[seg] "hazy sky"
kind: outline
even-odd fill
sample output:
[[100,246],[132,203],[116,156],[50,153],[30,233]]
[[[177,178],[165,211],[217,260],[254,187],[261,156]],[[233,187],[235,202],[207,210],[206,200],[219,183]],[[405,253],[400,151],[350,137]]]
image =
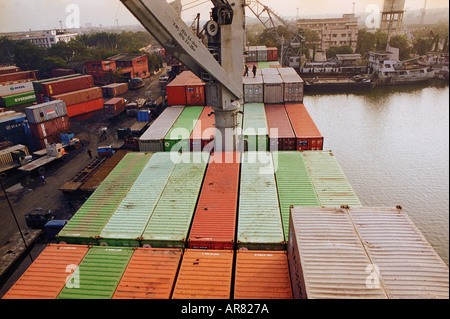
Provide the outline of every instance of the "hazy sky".
[[[76,22],[72,18],[74,10],[69,6],[75,4],[79,9],[79,22],[82,28],[89,23],[93,26],[112,26],[117,18],[120,25],[137,24],[136,20],[118,0],[0,0],[0,32],[8,32],[59,28],[61,20],[64,28],[70,27],[70,24]],[[382,8],[383,0],[259,0],[283,16],[295,16],[299,7],[299,16],[306,16],[332,14],[339,16],[345,13],[352,13],[354,3],[356,12],[364,12],[369,5],[374,4]],[[211,1],[184,12],[183,16],[186,21],[192,21],[197,12],[201,13],[202,19],[209,17],[209,10],[211,6]],[[449,8],[449,0],[427,0],[427,8]],[[406,10],[416,10],[423,7],[425,0],[406,0],[405,6]],[[194,0],[182,0],[182,4],[189,4]],[[198,4],[206,1],[198,0]]]

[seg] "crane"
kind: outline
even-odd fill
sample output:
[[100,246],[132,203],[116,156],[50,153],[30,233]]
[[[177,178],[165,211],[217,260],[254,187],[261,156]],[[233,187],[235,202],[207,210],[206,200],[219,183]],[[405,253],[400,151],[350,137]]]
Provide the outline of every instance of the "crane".
[[[271,8],[265,5],[259,0],[248,0],[246,5],[250,10],[264,26],[265,28],[270,30],[272,34],[277,40],[281,46],[280,54],[281,58],[281,64],[284,66],[297,66],[291,63],[291,59],[296,58],[300,58],[302,54],[302,44],[304,43],[305,39],[303,31],[299,29],[294,25],[285,20]],[[295,35],[286,43],[286,39],[280,35],[277,30],[275,19]]]
[[233,151],[239,149],[239,141],[237,133],[237,116],[243,95],[242,73],[245,25],[245,7],[244,0],[230,0],[231,4],[226,0],[211,0],[213,5],[211,19],[205,26],[206,33],[208,37],[208,47],[202,44],[201,40],[197,38],[186,24],[165,0],[120,0],[124,5],[164,48],[206,83],[205,91],[208,103],[213,109],[215,114],[216,128],[215,151]]

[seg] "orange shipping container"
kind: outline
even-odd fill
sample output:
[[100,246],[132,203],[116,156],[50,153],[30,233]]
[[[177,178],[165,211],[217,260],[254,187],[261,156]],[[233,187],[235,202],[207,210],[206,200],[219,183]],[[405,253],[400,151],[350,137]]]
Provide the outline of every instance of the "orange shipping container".
[[170,299],[174,285],[182,254],[182,249],[172,249],[138,248],[133,254],[129,263],[114,294],[113,299]]
[[67,106],[88,102],[89,101],[98,99],[103,98],[102,90],[98,87],[96,87],[92,88],[84,89],[63,94],[60,95],[56,95],[51,98],[51,100],[63,100]]
[[[190,143],[191,151],[212,151],[212,149],[204,149],[209,143],[214,142],[215,134],[215,118],[212,107],[207,106],[203,110],[191,134],[190,139]],[[212,147],[214,146],[212,143]]]
[[233,251],[205,250],[196,250],[186,249],[183,258],[172,298],[175,299],[230,299],[231,293],[231,288],[233,261],[234,254]]
[[323,150],[323,141],[324,139],[316,125],[311,117],[304,104],[286,104],[285,106],[295,133],[297,141],[297,150],[303,151],[306,150]]
[[102,110],[104,106],[104,102],[102,98],[94,100],[78,104],[69,106],[67,108],[67,112],[69,117],[73,117],[79,115],[95,111]]
[[2,299],[56,299],[60,292],[66,284],[66,281],[84,257],[89,250],[88,246],[74,245],[68,245],[50,244],[44,250],[19,279],[10,289]]
[[225,153],[215,153],[210,157],[210,161],[205,178],[194,217],[188,241],[188,248],[205,249],[209,249],[230,250],[234,249],[236,225],[239,182],[240,170],[240,158],[239,153],[231,152]]
[[287,255],[286,251],[237,251],[236,256],[235,287],[234,285],[234,299],[292,299],[292,293]]

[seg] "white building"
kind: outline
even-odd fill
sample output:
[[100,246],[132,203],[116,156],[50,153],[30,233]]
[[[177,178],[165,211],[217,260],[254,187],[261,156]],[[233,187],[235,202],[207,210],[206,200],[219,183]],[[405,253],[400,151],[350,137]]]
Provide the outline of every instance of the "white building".
[[64,31],[54,30],[45,31],[45,33],[40,35],[29,35],[14,37],[10,38],[13,40],[27,40],[39,47],[49,48],[55,44],[61,41],[68,42],[73,39],[79,34],[75,33],[69,33]]

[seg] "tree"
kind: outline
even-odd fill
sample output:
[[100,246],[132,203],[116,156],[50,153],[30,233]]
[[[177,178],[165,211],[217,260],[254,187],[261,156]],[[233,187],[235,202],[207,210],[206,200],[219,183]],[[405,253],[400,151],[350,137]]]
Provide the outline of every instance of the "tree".
[[417,39],[415,39],[413,43],[413,51],[420,55],[424,55],[428,53],[431,49],[432,46],[430,40],[421,38]]
[[26,40],[22,40],[18,41],[15,41],[14,46],[14,63],[23,70],[35,70],[40,69],[42,63],[46,54],[46,49],[38,47],[34,45],[30,42]]
[[329,59],[336,56],[336,54],[352,54],[353,52],[353,50],[351,46],[345,45],[347,46],[334,47],[330,47],[326,52],[327,59]]
[[399,59],[401,60],[405,60],[409,59],[411,51],[409,46],[409,42],[406,36],[402,35],[396,35],[391,37],[390,44],[391,47],[394,47],[399,49]]
[[358,31],[357,44],[355,52],[361,54],[363,58],[367,57],[369,51],[373,51],[375,49],[377,40],[375,34],[369,32],[365,29],[362,29]]
[[40,71],[41,77],[45,78],[53,76],[51,72],[53,69],[66,68],[67,64],[67,63],[63,58],[59,57],[54,57],[48,56],[50,57],[44,57],[39,69]]

